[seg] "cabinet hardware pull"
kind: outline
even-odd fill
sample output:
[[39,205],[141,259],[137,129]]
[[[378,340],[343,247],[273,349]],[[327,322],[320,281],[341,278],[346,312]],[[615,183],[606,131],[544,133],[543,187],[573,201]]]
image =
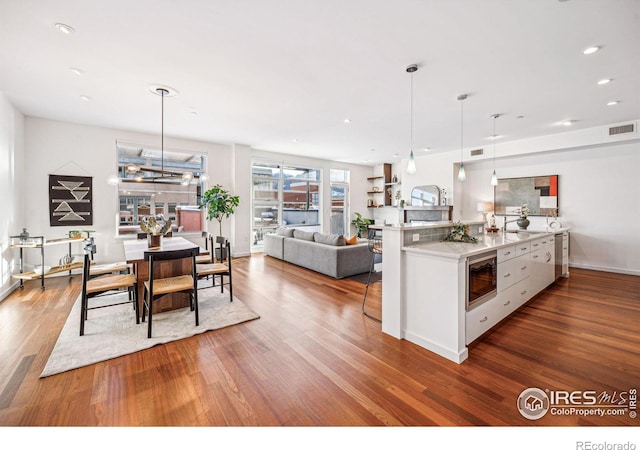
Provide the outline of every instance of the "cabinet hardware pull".
[[480,322],[484,322],[488,320],[488,317],[487,316],[483,316],[485,317],[481,319]]
[[507,306],[512,302],[508,301],[505,303],[504,302],[504,306]]
[[521,250],[523,250],[523,251],[527,249],[527,247],[522,247]]
[[505,278],[510,276],[510,273],[506,273],[504,276]]
[[504,255],[508,255],[512,252],[509,251],[505,253],[504,254]]
[[521,295],[525,295],[527,292],[527,290],[525,290],[521,292]]
[[537,258],[540,256],[538,255],[534,255],[533,258]]
[[526,270],[527,268],[527,266],[524,266],[520,269],[522,270]]

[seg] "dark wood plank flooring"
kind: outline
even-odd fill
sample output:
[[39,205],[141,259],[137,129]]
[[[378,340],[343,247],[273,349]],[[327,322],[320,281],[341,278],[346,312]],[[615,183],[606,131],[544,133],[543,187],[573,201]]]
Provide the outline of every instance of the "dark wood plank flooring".
[[[79,276],[48,279],[45,292],[33,281],[0,302],[0,426],[369,426],[496,425],[500,426],[563,425],[619,426],[640,424],[628,416],[553,416],[549,414],[534,422],[521,416],[515,404],[523,389],[575,390],[619,393],[640,387],[640,277],[576,269],[572,269],[570,279],[561,279],[472,346],[469,359],[459,366],[413,344],[381,333],[380,324],[361,315],[361,304],[365,285],[352,280],[336,280],[259,254],[234,260],[234,290],[237,297],[261,315],[260,319],[42,379],[38,378],[80,289]],[[371,286],[367,305],[373,315],[380,315],[381,284]]]

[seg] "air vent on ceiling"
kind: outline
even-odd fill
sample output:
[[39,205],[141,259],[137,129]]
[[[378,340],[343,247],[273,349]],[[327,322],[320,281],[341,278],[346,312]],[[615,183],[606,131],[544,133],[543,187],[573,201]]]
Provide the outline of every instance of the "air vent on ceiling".
[[609,128],[609,135],[613,135],[625,133],[634,132],[634,124],[629,124],[625,125],[619,126]]
[[473,156],[479,156],[483,154],[483,149],[477,149],[475,150],[471,150],[470,155]]

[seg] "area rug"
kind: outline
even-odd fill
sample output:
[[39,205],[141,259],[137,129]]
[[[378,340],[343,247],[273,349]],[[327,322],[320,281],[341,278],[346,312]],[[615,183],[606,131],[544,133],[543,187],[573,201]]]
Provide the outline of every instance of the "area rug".
[[[236,298],[230,303],[228,290],[221,294],[217,288],[199,290],[198,299],[200,324],[196,328],[194,313],[188,307],[172,311],[153,314],[153,338],[147,338],[147,322],[136,324],[134,311],[131,304],[127,304],[98,309],[89,311],[89,317],[85,324],[85,336],[79,336],[80,307],[80,296],[75,302],[40,378],[103,361],[195,335],[260,318],[257,314]],[[110,296],[109,302],[114,303],[118,301],[116,297],[127,293]]]

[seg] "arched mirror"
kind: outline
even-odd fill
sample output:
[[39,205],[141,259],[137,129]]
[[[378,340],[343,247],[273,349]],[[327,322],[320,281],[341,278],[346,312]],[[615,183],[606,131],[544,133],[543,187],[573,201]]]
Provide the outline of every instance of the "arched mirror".
[[411,206],[440,206],[440,188],[435,185],[425,185],[423,186],[417,186],[412,189],[411,194]]

